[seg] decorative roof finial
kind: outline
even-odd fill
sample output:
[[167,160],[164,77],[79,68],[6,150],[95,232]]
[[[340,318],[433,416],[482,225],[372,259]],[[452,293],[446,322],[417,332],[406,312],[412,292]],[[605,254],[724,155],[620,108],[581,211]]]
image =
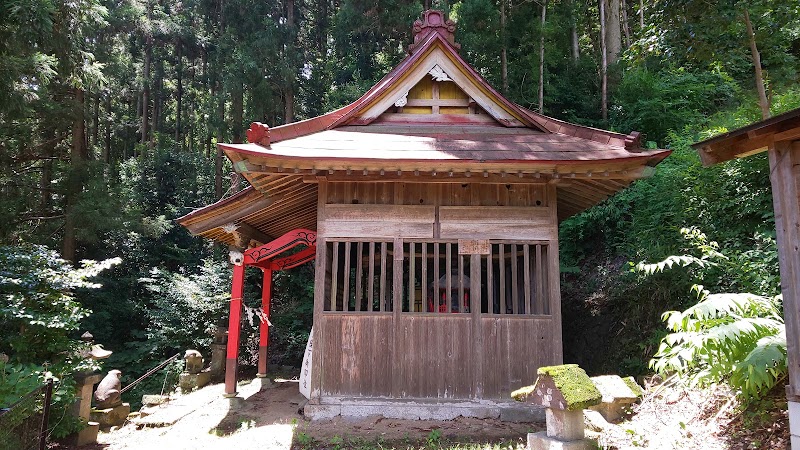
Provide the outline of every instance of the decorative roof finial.
[[253,143],[257,143],[269,147],[270,145],[270,134],[269,127],[263,123],[257,122],[253,122],[250,127],[246,132],[248,142]]
[[409,53],[413,53],[419,44],[423,40],[432,33],[438,33],[443,37],[457,49],[460,49],[460,44],[455,43],[454,38],[454,33],[456,25],[455,22],[445,17],[443,11],[433,10],[427,10],[422,13],[421,19],[416,20],[413,25],[412,31],[413,35],[413,42],[409,47]]

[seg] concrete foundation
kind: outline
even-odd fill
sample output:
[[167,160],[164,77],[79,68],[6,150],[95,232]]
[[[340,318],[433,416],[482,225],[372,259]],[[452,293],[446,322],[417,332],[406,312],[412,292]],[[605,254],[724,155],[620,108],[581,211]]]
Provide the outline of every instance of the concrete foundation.
[[800,402],[792,401],[788,401],[788,406],[789,424],[791,439],[791,448],[795,450],[800,450]]
[[131,411],[130,403],[123,403],[120,405],[112,408],[102,409],[92,409],[91,414],[91,421],[98,423],[101,428],[109,428],[113,426],[118,426],[124,424],[127,419],[128,415]]
[[537,433],[529,433],[527,436],[527,450],[593,450],[597,448],[596,444],[593,442],[586,439],[570,441],[564,441],[548,436],[546,432],[539,432]]
[[309,403],[304,406],[304,415],[312,420],[320,420],[329,419],[337,416],[354,417],[381,416],[387,418],[392,418],[418,420],[452,420],[457,417],[492,418],[512,422],[543,422],[545,418],[544,408],[512,402],[474,401],[454,401],[440,402],[388,399],[379,398],[375,399],[341,399],[337,401],[329,400],[320,404],[313,404]]

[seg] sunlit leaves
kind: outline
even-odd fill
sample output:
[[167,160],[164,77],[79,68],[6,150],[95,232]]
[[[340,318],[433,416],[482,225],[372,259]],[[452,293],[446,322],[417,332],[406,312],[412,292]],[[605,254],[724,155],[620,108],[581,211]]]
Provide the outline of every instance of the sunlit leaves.
[[739,390],[744,397],[759,397],[773,387],[786,373],[786,345],[785,328],[781,313],[781,297],[771,298],[742,293],[734,294],[719,294],[703,295],[698,303],[684,311],[669,311],[662,316],[671,332],[662,341],[658,351],[650,363],[651,368],[662,374],[677,372],[695,384],[705,384],[726,381]]
[[111,266],[121,263],[118,258],[98,262],[84,260],[80,269],[73,268],[53,251],[41,246],[30,246],[25,248],[13,247],[0,247],[0,327],[4,336],[0,344],[4,347],[8,346],[17,360],[40,363],[72,347],[69,333],[77,329],[81,320],[91,313],[74,299],[74,290],[100,287],[88,280]]

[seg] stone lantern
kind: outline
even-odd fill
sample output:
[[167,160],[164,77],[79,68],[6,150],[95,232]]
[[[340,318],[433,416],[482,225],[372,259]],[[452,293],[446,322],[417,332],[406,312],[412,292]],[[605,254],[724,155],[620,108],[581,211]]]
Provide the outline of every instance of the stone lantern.
[[535,384],[515,391],[510,395],[519,401],[523,401],[546,408],[546,432],[529,433],[527,438],[529,450],[543,450],[548,449],[579,450],[596,448],[592,441],[584,439],[584,409],[599,404],[602,396],[584,370],[575,364],[557,366],[543,367],[537,370],[538,377]]

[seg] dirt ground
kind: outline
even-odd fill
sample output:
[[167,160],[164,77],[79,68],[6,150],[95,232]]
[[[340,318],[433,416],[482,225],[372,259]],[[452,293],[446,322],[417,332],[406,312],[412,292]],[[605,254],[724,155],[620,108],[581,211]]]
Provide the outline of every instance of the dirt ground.
[[[631,418],[618,424],[607,424],[602,428],[587,432],[587,436],[594,438],[602,449],[636,449],[643,448],[665,450],[679,449],[694,450],[716,450],[720,449],[739,450],[751,449],[768,450],[785,449],[789,447],[788,417],[783,385],[777,387],[763,399],[744,408],[730,388],[724,385],[713,386],[701,389],[687,386],[673,380],[656,385],[646,384],[646,393],[640,403],[633,406]],[[589,422],[588,430],[593,428]]]
[[[143,426],[132,421],[117,429],[100,433],[97,445],[80,447],[87,450],[202,449],[372,449],[376,448],[423,449],[443,448],[454,449],[524,449],[526,433],[543,430],[543,423],[507,423],[491,420],[460,418],[450,421],[416,421],[369,417],[356,420],[338,417],[332,420],[310,422],[297,412],[301,399],[296,380],[278,379],[269,386],[262,388],[258,380],[240,386],[241,402],[233,409],[229,400],[222,398],[223,384],[213,385],[186,395],[174,395],[167,404],[152,408],[146,419],[161,418],[173,424],[166,426]],[[697,390],[671,381],[660,385],[646,386],[647,392],[640,403],[633,406],[630,418],[617,424],[587,420],[587,437],[595,439],[601,449],[735,449],[786,449],[789,444],[788,420],[782,386],[778,386],[770,395],[748,408],[743,408],[728,387],[720,386]]]
[[101,432],[96,445],[80,448],[88,450],[201,449],[275,449],[328,448],[333,449],[356,448],[410,448],[458,446],[462,448],[523,448],[526,433],[543,429],[543,424],[529,423],[507,423],[494,420],[483,420],[460,417],[451,421],[423,421],[388,419],[377,417],[354,419],[340,418],[310,422],[297,412],[301,398],[296,381],[277,379],[271,386],[260,389],[258,380],[240,387],[240,395],[245,398],[238,407],[231,409],[229,400],[222,398],[223,385],[213,385],[186,395],[176,395],[167,404],[151,409],[152,417],[168,416],[170,420],[182,415],[172,425],[158,427],[137,425],[134,420],[113,431]]

